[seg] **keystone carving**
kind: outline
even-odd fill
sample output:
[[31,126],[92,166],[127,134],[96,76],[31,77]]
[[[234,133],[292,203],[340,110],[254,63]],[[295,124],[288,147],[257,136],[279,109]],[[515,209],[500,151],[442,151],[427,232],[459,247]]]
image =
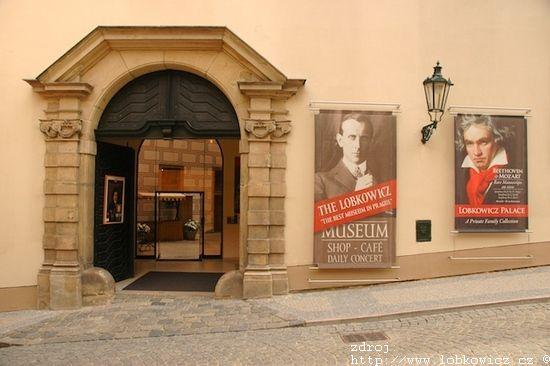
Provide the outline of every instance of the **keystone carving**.
[[82,128],[82,121],[79,119],[66,120],[62,119],[56,120],[41,120],[40,126],[40,130],[47,136],[51,138],[55,138],[60,137],[66,139],[73,137],[75,135],[79,134]]
[[275,131],[276,127],[275,121],[271,120],[272,121],[266,121],[248,120],[245,124],[245,130],[253,135],[258,138],[264,138],[274,131]]

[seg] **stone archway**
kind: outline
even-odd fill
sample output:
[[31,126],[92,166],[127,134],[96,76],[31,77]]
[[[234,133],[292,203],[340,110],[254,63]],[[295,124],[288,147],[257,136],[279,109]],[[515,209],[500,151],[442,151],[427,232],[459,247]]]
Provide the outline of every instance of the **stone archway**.
[[286,137],[292,126],[287,118],[286,100],[295,94],[306,80],[289,79],[225,27],[98,27],[35,79],[26,80],[43,98],[45,110],[40,122],[40,128],[46,139],[44,195],[44,261],[38,275],[38,308],[64,309],[77,308],[82,304],[81,273],[93,265],[93,218],[94,176],[96,145],[94,133],[103,110],[111,98],[123,85],[141,75],[154,71],[170,69],[192,72],[213,82],[230,100],[238,116],[241,132],[241,181],[240,270],[244,272],[243,291],[246,298],[271,296],[288,292],[288,278],[285,265],[284,214],[286,155]]

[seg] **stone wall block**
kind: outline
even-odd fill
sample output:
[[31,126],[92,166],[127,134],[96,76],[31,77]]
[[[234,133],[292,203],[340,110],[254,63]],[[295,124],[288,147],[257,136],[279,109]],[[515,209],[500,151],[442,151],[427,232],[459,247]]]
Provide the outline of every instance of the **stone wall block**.
[[60,250],[60,249],[55,251],[56,258],[55,260],[54,267],[63,267],[70,266],[68,267],[78,266],[78,253],[76,249],[64,250]]
[[248,253],[253,254],[268,254],[270,249],[270,240],[268,239],[249,239],[248,242]]
[[271,194],[271,186],[269,182],[250,181],[248,185],[248,196],[251,197],[269,197]]
[[76,141],[67,141],[59,142],[57,148],[58,153],[63,154],[77,154],[79,151],[79,142],[75,140]]
[[286,270],[276,271],[278,270],[274,270],[270,273],[272,273],[273,291],[273,295],[281,295],[288,294],[289,290],[288,275]]
[[285,169],[276,169],[274,168],[270,170],[269,179],[271,183],[285,183],[286,179],[286,173]]
[[270,209],[273,210],[284,210],[285,197],[270,197],[269,201]]
[[249,264],[251,265],[262,266],[266,266],[269,262],[269,258],[267,254],[257,254],[249,253],[248,258]]
[[282,226],[273,226],[269,227],[269,238],[272,239],[280,239],[284,240],[285,236],[284,231],[284,227]]
[[[54,170],[56,170],[56,176],[57,180],[66,181],[76,182],[78,180],[79,176],[79,168],[75,167],[58,167]],[[47,168],[48,171],[51,168]]]
[[286,183],[272,183],[270,186],[270,192],[272,197],[285,197],[286,195]]
[[262,155],[266,155],[271,153],[271,149],[270,145],[271,145],[269,141],[255,141],[249,144],[249,154],[252,155],[257,154]]
[[270,208],[270,198],[266,197],[250,197],[249,200],[249,210],[269,210]]
[[70,236],[73,235],[77,235],[78,231],[78,226],[73,223],[56,223],[55,226],[56,227],[55,234],[60,235]]
[[52,249],[45,249],[44,252],[44,258],[43,267],[45,267],[50,268],[54,263],[56,259],[56,251]]
[[281,210],[282,211],[276,210],[272,210],[271,212],[270,210],[270,215],[269,219],[270,225],[279,225],[284,226],[285,222],[285,212]]
[[272,154],[271,157],[271,167],[276,168],[285,169],[287,166],[287,159],[286,155],[282,154]]
[[38,290],[37,301],[38,302],[37,306],[39,310],[45,309],[49,309],[50,301],[50,267],[46,268],[43,266],[39,271],[37,278],[37,286]]
[[67,269],[54,267],[51,271],[50,278],[50,309],[55,310],[61,310],[76,309],[82,307],[82,297],[81,274],[78,268],[79,267]]
[[270,242],[270,253],[280,254],[284,254],[285,252],[285,240],[283,239],[272,239],[268,242]]
[[43,236],[43,248],[46,249],[55,249],[56,247],[56,241],[57,235],[45,234]]
[[260,239],[266,239],[270,237],[269,234],[269,228],[266,226],[253,226],[253,225],[249,223],[248,230],[248,236],[249,238]]
[[243,298],[247,299],[250,298],[256,298],[271,297],[273,294],[273,283],[271,273],[269,272],[246,271],[244,275],[243,282]]
[[67,208],[63,207],[45,207],[43,211],[44,222],[78,222],[78,208],[74,207]]
[[272,158],[270,154],[268,153],[264,153],[266,154],[250,154],[249,156],[249,160],[248,164],[249,168],[264,168],[272,166]]
[[179,161],[179,157],[178,153],[167,152],[163,152],[162,155],[162,160],[169,162],[177,162]]
[[76,235],[43,235],[43,245],[44,249],[72,250],[76,250],[78,247],[78,239]]
[[270,146],[270,152],[274,155],[286,156],[286,143],[278,142],[272,142]]
[[284,265],[284,254],[280,253],[271,253],[273,254],[269,254],[269,264],[272,265],[279,266]]
[[249,171],[249,180],[253,182],[269,182],[270,180],[270,169],[266,167],[261,167],[263,168],[250,168]]
[[157,147],[168,148],[170,147],[170,141],[168,140],[155,140],[156,145]]
[[248,213],[248,224],[251,225],[269,225],[270,223],[270,211],[265,210],[249,210]]
[[58,194],[63,195],[74,195],[78,194],[78,187],[77,182],[73,181],[65,181],[49,180],[44,181],[44,193],[47,195],[51,194],[54,195]]
[[58,235],[56,236],[55,237],[56,249],[61,250],[69,250],[74,249],[74,250],[78,249],[78,236]]
[[44,163],[45,167],[78,167],[80,163],[80,158],[78,154],[62,154],[60,153],[50,154],[46,153]]
[[156,151],[152,150],[154,151],[144,151],[142,156],[144,160],[153,160],[153,161],[157,160],[157,155]]

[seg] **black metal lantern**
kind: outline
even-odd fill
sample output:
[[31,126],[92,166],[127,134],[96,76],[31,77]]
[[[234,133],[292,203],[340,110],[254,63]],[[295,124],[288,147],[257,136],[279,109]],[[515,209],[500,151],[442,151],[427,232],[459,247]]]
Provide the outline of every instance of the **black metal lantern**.
[[422,143],[424,144],[428,141],[441,118],[444,113],[446,103],[450,88],[453,84],[450,80],[445,79],[441,73],[442,66],[441,68],[439,60],[434,68],[434,72],[432,76],[425,79],[423,83],[426,99],[428,111],[432,123],[427,125],[422,128]]

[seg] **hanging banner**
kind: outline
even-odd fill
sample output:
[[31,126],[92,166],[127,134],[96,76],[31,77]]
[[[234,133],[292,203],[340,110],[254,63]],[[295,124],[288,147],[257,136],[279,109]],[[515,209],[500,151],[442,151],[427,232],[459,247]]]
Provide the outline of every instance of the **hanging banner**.
[[514,232],[528,230],[527,176],[527,147],[526,118],[516,116],[497,116],[460,114],[455,117],[455,229],[461,232]]
[[315,117],[315,160],[314,261],[321,268],[385,268],[393,266],[395,255],[396,207],[396,119],[391,113],[374,112],[321,110]]

